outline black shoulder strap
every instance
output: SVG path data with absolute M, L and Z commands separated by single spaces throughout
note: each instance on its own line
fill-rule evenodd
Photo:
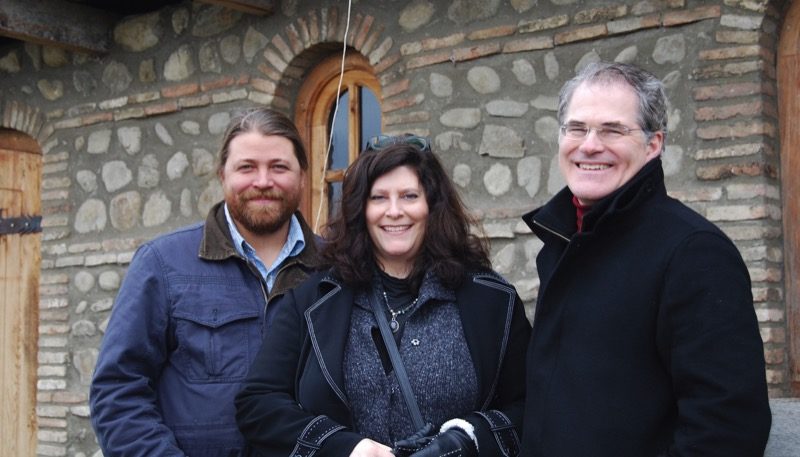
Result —
M 425 423 L 423 419 L 413 392 L 403 363 L 393 336 L 388 324 L 384 310 L 380 306 L 381 301 L 377 290 L 373 290 L 373 298 L 371 302 L 376 320 L 389 356 L 392 363 L 395 375 L 404 398 L 414 426 L 418 430 L 424 427 Z

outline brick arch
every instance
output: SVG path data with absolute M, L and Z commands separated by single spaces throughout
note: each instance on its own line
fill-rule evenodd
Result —
M 0 105 L 2 105 L 2 118 L 0 118 L 0 127 L 8 128 L 22 132 L 36 139 L 41 143 L 42 138 L 39 137 L 45 122 L 44 116 L 38 109 L 17 101 L 1 101 Z
M 281 31 L 273 35 L 263 54 L 264 61 L 258 65 L 258 70 L 268 78 L 261 83 L 272 94 L 271 105 L 276 108 L 291 112 L 294 102 L 294 96 L 298 91 L 303 78 L 321 59 L 335 53 L 341 53 L 342 44 L 346 42 L 349 49 L 357 52 L 367 58 L 377 74 L 384 71 L 396 61 L 399 54 L 389 59 L 388 54 L 393 44 L 391 37 L 383 37 L 384 26 L 376 21 L 375 17 L 355 12 L 351 14 L 351 21 L 347 37 L 345 39 L 346 19 L 346 10 L 335 7 L 309 11 L 298 17 Z
M 796 83 L 800 77 L 800 2 L 795 1 L 790 4 L 783 15 L 784 20 L 779 40 L 777 66 L 779 93 L 780 136 L 781 190 L 783 200 L 785 291 L 787 335 L 789 362 L 789 380 L 792 396 L 800 396 L 800 284 L 797 279 L 800 275 L 800 225 L 797 221 L 800 217 L 800 155 L 796 152 L 800 146 L 800 128 L 797 124 L 797 119 L 800 115 L 800 92 Z

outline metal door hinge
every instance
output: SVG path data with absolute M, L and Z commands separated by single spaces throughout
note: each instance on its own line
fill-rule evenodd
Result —
M 0 211 L 0 235 L 38 233 L 42 231 L 41 224 L 42 216 L 31 216 L 9 217 L 8 218 L 2 217 L 2 211 Z

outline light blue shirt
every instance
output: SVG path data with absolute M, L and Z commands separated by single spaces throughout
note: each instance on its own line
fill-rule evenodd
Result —
M 299 221 L 295 215 L 291 216 L 288 234 L 286 241 L 274 262 L 267 268 L 254 249 L 243 237 L 238 230 L 229 212 L 227 204 L 224 205 L 225 214 L 229 229 L 232 236 L 234 246 L 237 252 L 255 266 L 259 272 L 267 287 L 268 292 L 272 289 L 280 266 L 287 258 L 298 255 L 304 249 L 305 243 L 304 236 Z

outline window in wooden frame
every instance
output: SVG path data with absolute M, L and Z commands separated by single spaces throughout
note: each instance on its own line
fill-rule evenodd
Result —
M 321 61 L 308 75 L 301 86 L 296 104 L 295 121 L 308 148 L 309 160 L 308 180 L 301 210 L 311 226 L 319 230 L 338 207 L 338 200 L 341 195 L 341 184 L 346 167 L 354 161 L 370 137 L 380 134 L 382 128 L 380 84 L 366 58 L 354 52 L 346 56 L 341 91 L 337 92 L 342 61 L 340 55 L 333 55 Z M 331 128 L 334 129 L 330 152 L 326 161 L 326 154 Z M 339 106 L 334 120 L 334 112 L 337 96 L 339 100 Z

